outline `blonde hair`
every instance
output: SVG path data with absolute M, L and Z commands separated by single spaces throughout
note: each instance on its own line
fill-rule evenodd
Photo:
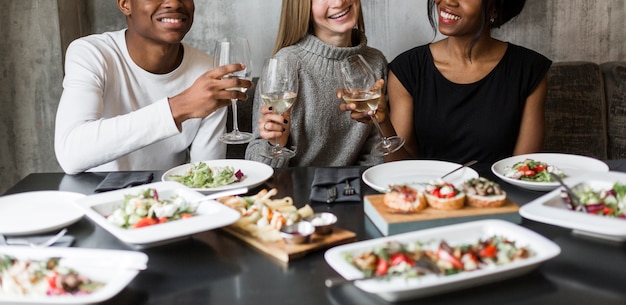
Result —
M 313 27 L 311 19 L 311 2 L 314 0 L 282 0 L 281 14 L 279 26 L 273 54 L 275 54 L 282 48 L 295 44 L 308 34 L 313 32 Z M 365 29 L 362 6 L 359 4 L 359 15 L 357 20 L 356 29 L 364 33 Z

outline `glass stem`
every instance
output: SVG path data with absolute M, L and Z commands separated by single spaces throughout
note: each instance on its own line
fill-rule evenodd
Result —
M 380 135 L 382 139 L 383 145 L 384 148 L 391 146 L 391 144 L 389 140 L 385 136 L 382 129 L 379 124 L 376 118 L 375 114 L 371 116 L 370 115 L 371 119 L 378 130 Z
M 237 117 L 238 119 L 237 103 L 238 99 L 231 99 L 232 110 L 233 114 L 233 133 L 238 134 L 239 132 L 238 126 L 238 122 Z

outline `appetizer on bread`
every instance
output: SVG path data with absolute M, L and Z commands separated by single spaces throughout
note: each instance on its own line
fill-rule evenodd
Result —
M 428 204 L 435 209 L 446 210 L 455 210 L 463 208 L 465 204 L 465 193 L 458 189 L 452 184 L 439 179 L 431 182 L 426 186 L 425 196 Z
M 390 187 L 391 190 L 384 195 L 383 200 L 384 204 L 390 208 L 399 211 L 407 213 L 417 212 L 425 209 L 427 205 L 426 200 L 422 192 L 418 190 L 407 185 L 395 185 Z
M 505 203 L 506 197 L 506 193 L 501 188 L 498 183 L 492 181 L 482 177 L 469 179 L 463 183 L 463 191 L 466 193 L 468 206 L 483 208 L 486 207 L 500 207 Z

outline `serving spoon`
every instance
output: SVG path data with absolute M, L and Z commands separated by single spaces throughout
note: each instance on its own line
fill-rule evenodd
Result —
M 578 196 L 574 193 L 572 189 L 567 186 L 563 181 L 559 175 L 554 173 L 555 172 L 550 172 L 550 175 L 564 188 L 573 204 L 573 208 L 572 206 L 569 207 L 573 210 L 575 210 L 579 209 L 584 212 L 587 212 L 585 205 L 581 203 L 581 202 Z

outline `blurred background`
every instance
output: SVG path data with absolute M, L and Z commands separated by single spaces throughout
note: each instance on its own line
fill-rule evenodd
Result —
M 0 18 L 4 21 L 0 29 L 0 108 L 0 194 L 32 172 L 61 172 L 54 153 L 54 123 L 56 110 L 62 89 L 64 51 L 71 41 L 81 36 L 126 28 L 126 23 L 114 0 L 4 0 Z M 538 51 L 554 61 L 587 61 L 597 63 L 612 61 L 626 61 L 626 6 L 624 0 L 527 0 L 524 10 L 518 17 L 494 34 L 499 38 Z M 184 41 L 210 53 L 215 39 L 229 35 L 246 37 L 250 40 L 254 63 L 259 63 L 271 55 L 278 23 L 281 0 L 197 0 L 194 26 Z M 428 24 L 425 0 L 361 0 L 365 16 L 369 45 L 380 49 L 390 61 L 402 51 L 437 39 Z M 257 65 L 254 75 L 261 74 Z

